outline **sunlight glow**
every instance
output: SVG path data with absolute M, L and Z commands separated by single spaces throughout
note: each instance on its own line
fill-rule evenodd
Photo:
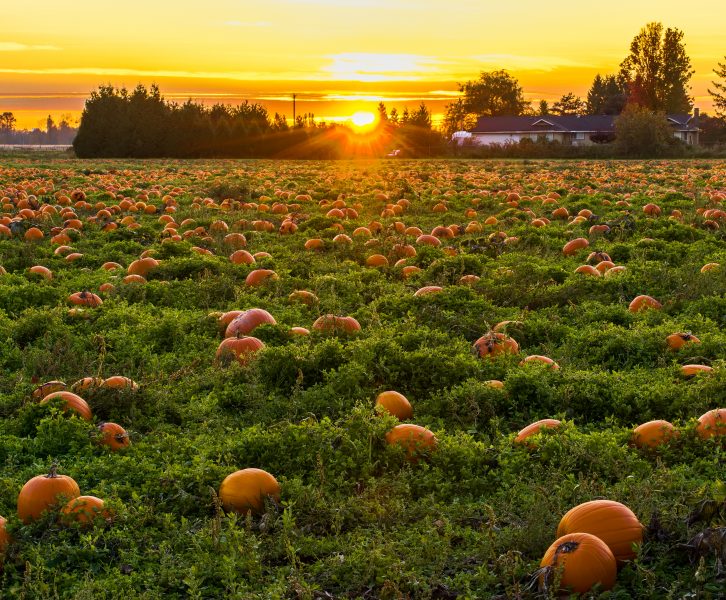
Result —
M 352 115 L 351 120 L 354 126 L 358 129 L 363 129 L 368 127 L 373 124 L 375 120 L 375 116 L 373 113 L 366 111 L 358 111 Z

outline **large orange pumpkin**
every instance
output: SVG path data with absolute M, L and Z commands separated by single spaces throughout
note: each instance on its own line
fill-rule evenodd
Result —
M 673 437 L 677 436 L 677 432 L 674 427 L 670 422 L 663 420 L 653 420 L 642 424 L 635 428 L 633 432 L 633 442 L 637 447 L 642 448 L 648 447 L 653 448 L 669 442 Z
M 68 298 L 68 300 L 71 304 L 90 307 L 96 307 L 103 304 L 103 300 L 96 294 L 86 291 L 82 291 L 71 294 Z
M 629 309 L 630 312 L 639 312 L 646 309 L 650 308 L 658 310 L 662 307 L 662 304 L 650 296 L 646 295 L 639 295 L 630 302 Z
M 92 419 L 92 412 L 86 401 L 79 396 L 71 392 L 65 391 L 59 391 L 46 395 L 40 402 L 40 404 L 46 404 L 57 398 L 63 401 L 63 407 L 66 412 L 70 411 L 74 412 L 84 420 L 89 421 Z
M 278 502 L 280 496 L 281 488 L 275 477 L 266 471 L 256 468 L 247 468 L 235 472 L 227 476 L 223 481 L 219 489 L 219 498 L 225 510 L 245 514 L 251 512 L 260 513 L 264 508 L 264 500 L 268 495 Z
M 562 251 L 565 256 L 571 256 L 576 254 L 580 250 L 589 246 L 589 241 L 585 238 L 577 238 L 565 244 Z
M 151 257 L 145 257 L 132 262 L 128 267 L 127 274 L 132 275 L 139 275 L 146 278 L 151 270 L 159 266 L 159 262 L 155 259 Z
M 253 308 L 243 312 L 231 321 L 227 327 L 225 333 L 225 337 L 237 337 L 247 335 L 253 332 L 259 326 L 268 324 L 275 325 L 276 321 L 272 315 L 268 311 L 258 308 Z
M 269 281 L 277 280 L 279 277 L 273 270 L 265 269 L 257 269 L 250 272 L 246 277 L 245 284 L 248 286 L 254 287 L 263 285 Z
M 98 429 L 102 436 L 99 443 L 108 447 L 113 451 L 115 451 L 127 448 L 130 444 L 129 436 L 126 430 L 118 424 L 110 422 L 106 422 L 98 425 Z
M 519 345 L 513 338 L 509 337 L 503 333 L 493 332 L 489 332 L 475 341 L 474 347 L 480 357 L 492 357 L 502 353 L 507 353 L 516 354 L 519 350 Z
M 401 420 L 412 418 L 413 410 L 411 405 L 407 398 L 398 392 L 394 391 L 384 391 L 377 396 L 376 403 L 376 407 L 380 407 L 385 411 Z
M 389 445 L 397 445 L 402 447 L 406 451 L 407 459 L 411 462 L 415 462 L 418 458 L 421 452 L 435 450 L 438 442 L 434 434 L 429 430 L 418 425 L 410 424 L 401 424 L 396 426 L 386 434 L 386 440 Z
M 595 536 L 587 533 L 576 532 L 559 537 L 547 550 L 540 565 L 545 571 L 540 576 L 540 587 L 544 587 L 546 582 L 550 586 L 559 572 L 560 590 L 547 590 L 551 591 L 569 591 L 581 594 L 587 592 L 596 585 L 600 585 L 601 589 L 608 590 L 614 586 L 617 574 L 617 567 L 615 558 L 611 550 L 602 540 Z
M 92 524 L 96 518 L 100 517 L 104 519 L 109 519 L 111 515 L 109 511 L 105 508 L 103 499 L 93 496 L 79 496 L 70 500 L 61 510 L 61 519 L 64 524 L 78 523 L 84 525 Z
M 260 340 L 254 337 L 243 337 L 241 338 L 227 338 L 222 341 L 218 347 L 215 357 L 217 361 L 223 360 L 225 356 L 233 356 L 239 364 L 243 365 L 247 364 L 256 353 L 264 347 L 264 343 Z
M 678 350 L 686 344 L 689 343 L 701 343 L 700 339 L 693 335 L 689 333 L 682 333 L 674 333 L 666 337 L 666 342 L 669 347 L 674 350 Z
M 609 500 L 594 500 L 579 505 L 573 508 L 562 517 L 557 530 L 558 537 L 571 533 L 579 532 L 592 534 L 598 537 L 606 543 L 619 563 L 635 558 L 636 553 L 632 545 L 642 543 L 643 527 L 633 512 L 626 506 L 618 502 Z
M 80 496 L 80 489 L 77 483 L 69 476 L 57 474 L 55 465 L 47 475 L 40 475 L 33 478 L 26 483 L 21 490 L 17 502 L 18 517 L 26 524 L 40 517 L 43 512 L 57 505 L 60 498 L 71 499 Z
M 341 317 L 330 314 L 319 317 L 313 324 L 312 328 L 319 331 L 326 332 L 334 332 L 355 333 L 361 330 L 360 325 L 356 319 L 352 317 Z
M 698 418 L 697 432 L 700 438 L 705 439 L 719 435 L 726 435 L 726 408 L 716 409 L 707 412 Z

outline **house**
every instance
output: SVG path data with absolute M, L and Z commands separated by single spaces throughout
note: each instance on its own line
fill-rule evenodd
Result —
M 470 130 L 457 132 L 451 137 L 453 142 L 460 145 L 465 144 L 484 145 L 517 143 L 524 139 L 554 141 L 564 144 L 580 146 L 612 142 L 615 137 L 615 115 L 590 115 L 586 116 L 570 115 L 559 116 L 547 115 L 545 116 L 511 116 L 479 117 L 476 126 Z M 676 138 L 690 145 L 697 145 L 699 138 L 699 109 L 695 108 L 693 115 L 683 114 L 671 114 L 666 116 Z

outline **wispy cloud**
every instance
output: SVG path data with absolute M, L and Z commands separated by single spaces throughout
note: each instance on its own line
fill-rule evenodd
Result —
M 412 54 L 356 53 L 342 53 L 328 56 L 332 62 L 321 69 L 339 80 L 351 80 L 375 82 L 380 81 L 409 81 L 421 79 L 425 75 L 431 75 L 439 71 L 438 67 L 439 61 L 432 57 Z
M 584 68 L 591 67 L 592 65 L 567 58 L 554 56 L 530 55 L 504 54 L 485 54 L 471 56 L 467 62 L 474 62 L 479 63 L 482 67 L 493 68 L 502 68 L 514 70 L 523 70 L 548 72 L 560 68 Z
M 14 42 L 6 42 L 0 41 L 0 52 L 13 52 L 36 51 L 57 51 L 62 49 L 52 45 L 33 45 Z

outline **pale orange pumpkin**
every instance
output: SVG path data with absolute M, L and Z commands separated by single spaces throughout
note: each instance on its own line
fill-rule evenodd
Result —
M 394 416 L 400 420 L 410 419 L 413 415 L 413 410 L 411 405 L 407 398 L 398 392 L 394 391 L 384 391 L 377 396 L 376 403 L 376 407 Z
M 275 477 L 266 471 L 255 468 L 247 468 L 235 472 L 227 476 L 223 481 L 219 489 L 219 498 L 225 510 L 242 514 L 246 514 L 250 512 L 259 513 L 263 511 L 265 498 L 269 497 L 278 502 L 280 498 L 281 488 Z
M 26 524 L 41 517 L 42 513 L 56 506 L 61 499 L 72 499 L 80 496 L 80 489 L 78 485 L 71 477 L 64 475 L 58 475 L 55 464 L 47 475 L 40 475 L 31 479 L 23 486 L 18 497 L 17 503 L 18 517 Z

